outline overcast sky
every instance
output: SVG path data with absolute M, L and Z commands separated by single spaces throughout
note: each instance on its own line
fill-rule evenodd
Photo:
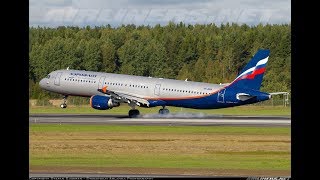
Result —
M 166 25 L 170 21 L 177 23 L 182 21 L 186 24 L 205 24 L 214 23 L 218 25 L 222 23 L 232 22 L 240 24 L 256 25 L 260 23 L 265 24 L 285 24 L 291 22 L 291 0 L 198 0 L 110 0 L 29 0 L 29 26 L 45 26 L 49 27 L 66 26 L 97 26 L 110 24 L 111 26 L 116 27 L 123 24 L 148 25 L 152 26 L 156 24 Z

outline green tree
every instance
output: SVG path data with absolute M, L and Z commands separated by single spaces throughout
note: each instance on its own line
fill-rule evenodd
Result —
M 102 71 L 104 72 L 108 72 L 110 73 L 115 72 L 116 68 L 116 50 L 114 45 L 110 42 L 105 42 L 107 43 L 102 44 L 101 48 L 102 58 L 103 58 L 102 63 Z
M 83 67 L 86 69 L 84 70 L 97 71 L 101 71 L 102 63 L 102 55 L 100 49 L 100 44 L 95 39 L 91 39 L 87 42 L 85 52 L 84 50 Z

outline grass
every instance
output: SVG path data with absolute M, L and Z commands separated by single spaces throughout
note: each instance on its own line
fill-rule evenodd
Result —
M 108 167 L 112 168 L 116 167 L 125 168 L 131 167 L 144 168 L 157 168 L 222 169 L 226 170 L 236 169 L 259 170 L 285 170 L 290 171 L 291 140 L 289 127 L 232 127 L 212 126 L 208 127 L 198 126 L 144 126 L 106 125 L 60 125 L 30 124 L 30 167 L 81 167 L 85 169 L 91 167 L 101 168 L 102 167 Z
M 291 115 L 291 107 L 275 106 L 254 106 L 243 106 L 235 107 L 220 109 L 205 110 L 193 109 L 173 107 L 168 107 L 171 113 L 185 112 L 192 113 L 216 114 L 227 115 Z M 127 115 L 130 108 L 127 105 L 123 104 L 119 107 L 116 107 L 109 110 L 97 110 L 92 108 L 88 106 L 82 106 L 74 107 L 76 106 L 71 106 L 65 109 L 60 108 L 55 106 L 45 106 L 41 107 L 31 106 L 28 112 L 32 114 L 49 113 L 74 114 L 120 114 Z M 159 107 L 155 107 L 153 108 L 139 108 L 141 114 L 158 113 Z
M 108 154 L 88 155 L 82 154 L 84 157 L 55 154 L 51 154 L 50 156 L 40 157 L 35 156 L 31 161 L 31 164 L 37 166 L 66 166 L 89 167 L 139 167 L 162 168 L 201 168 L 224 169 L 243 169 L 266 170 L 290 170 L 289 160 L 290 154 L 282 155 L 275 155 L 271 152 L 264 152 L 264 155 L 236 155 L 238 154 L 200 155 L 196 157 L 192 155 L 174 155 L 168 154 L 154 155 L 150 154 L 142 155 L 116 155 Z
M 256 127 L 241 127 L 219 126 L 215 127 L 209 126 L 142 126 L 138 126 L 132 125 L 128 126 L 114 125 L 90 125 L 68 124 L 61 125 L 51 124 L 31 124 L 30 133 L 50 132 L 61 133 L 65 133 L 69 132 L 70 133 L 79 132 L 88 133 L 92 132 L 97 133 L 101 133 L 105 132 L 114 133 L 128 132 L 133 133 L 178 133 L 187 134 L 192 133 L 197 134 L 201 133 L 210 134 L 238 134 L 257 135 L 261 134 L 263 135 L 288 134 L 290 128 L 284 127 L 270 127 L 266 128 Z

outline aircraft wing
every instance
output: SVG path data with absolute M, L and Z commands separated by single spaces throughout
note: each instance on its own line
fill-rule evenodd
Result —
M 142 104 L 149 106 L 149 102 L 142 97 L 134 94 L 122 92 L 119 92 L 107 90 L 105 87 L 101 89 L 98 89 L 98 91 L 111 96 L 112 98 L 120 101 L 129 103 L 133 103 L 139 106 Z

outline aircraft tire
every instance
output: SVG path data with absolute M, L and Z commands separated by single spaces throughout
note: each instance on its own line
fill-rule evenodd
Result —
M 61 104 L 60 107 L 62 108 L 66 108 L 68 106 L 65 104 Z
M 160 109 L 159 112 L 159 114 L 169 114 L 169 110 L 167 109 Z
M 140 115 L 140 114 L 139 110 L 135 109 L 133 109 L 129 111 L 129 117 L 131 118 L 135 118 Z

